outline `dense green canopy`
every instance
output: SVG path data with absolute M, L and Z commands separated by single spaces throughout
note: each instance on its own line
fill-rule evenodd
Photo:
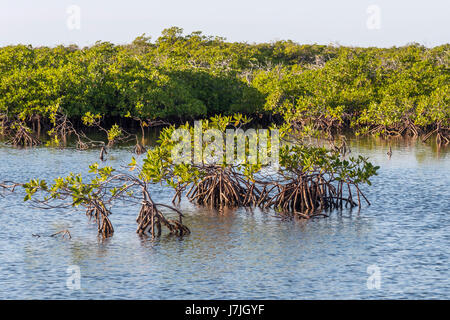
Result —
M 449 87 L 449 44 L 428 48 L 415 44 L 387 49 L 312 45 L 300 45 L 290 41 L 256 44 L 226 42 L 223 38 L 206 36 L 199 32 L 183 35 L 182 29 L 174 27 L 163 31 L 162 35 L 153 42 L 143 34 L 128 45 L 116 45 L 106 42 L 98 42 L 91 47 L 59 46 L 54 48 L 19 45 L 0 48 L 0 114 L 6 114 L 10 117 L 19 115 L 24 119 L 33 115 L 47 115 L 58 107 L 70 117 L 81 117 L 87 112 L 109 116 L 131 116 L 143 119 L 185 119 L 202 118 L 216 114 L 230 114 L 238 112 L 253 115 L 262 113 L 283 115 L 286 120 L 304 124 L 311 120 L 324 119 L 325 123 L 335 125 L 343 124 L 357 126 L 359 130 L 370 129 L 381 132 L 388 129 L 397 129 L 407 121 L 409 126 L 425 127 L 438 125 L 450 126 Z

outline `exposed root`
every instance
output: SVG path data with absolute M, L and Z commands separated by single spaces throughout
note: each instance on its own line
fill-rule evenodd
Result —
M 421 136 L 422 142 L 426 142 L 430 137 L 436 134 L 436 144 L 439 146 L 444 145 L 448 145 L 450 142 L 450 128 L 443 126 L 442 122 L 438 122 L 434 127 L 434 129 L 425 128 L 421 128 L 414 124 L 414 122 L 409 119 L 406 119 L 400 123 L 388 127 L 384 125 L 378 125 L 370 127 L 366 134 L 371 135 L 379 135 L 385 138 L 391 137 L 395 137 L 408 136 L 415 138 Z
M 260 192 L 254 183 L 250 183 L 243 178 L 231 168 L 223 168 L 219 166 L 209 166 L 203 168 L 206 175 L 203 179 L 198 182 L 193 184 L 191 188 L 186 195 L 189 200 L 200 205 L 204 205 L 216 208 L 246 206 L 255 206 L 259 200 Z
M 104 206 L 101 202 L 93 201 L 88 207 L 86 211 L 86 215 L 90 218 L 94 218 L 97 224 L 98 228 L 98 232 L 104 239 L 113 235 L 114 231 L 112 224 L 108 217 L 110 213 Z
M 207 174 L 198 182 L 193 184 L 186 194 L 187 198 L 194 203 L 218 209 L 242 206 L 266 208 L 274 208 L 280 212 L 294 214 L 302 218 L 308 218 L 326 216 L 322 211 L 347 207 L 361 206 L 361 197 L 370 205 L 370 203 L 355 183 L 349 182 L 335 181 L 332 176 L 320 173 L 301 173 L 295 178 L 287 178 L 284 183 L 276 182 L 252 181 L 245 179 L 231 167 L 210 166 L 202 168 Z M 173 200 L 179 198 L 184 188 L 178 188 Z
M 450 128 L 442 126 L 441 123 L 438 123 L 435 129 L 431 131 L 422 138 L 422 142 L 424 142 L 428 140 L 433 134 L 436 134 L 436 143 L 439 147 L 443 145 L 448 145 L 450 142 Z
M 17 147 L 31 147 L 36 146 L 41 144 L 41 142 L 37 137 L 33 135 L 30 128 L 29 128 L 23 123 L 15 122 L 12 127 L 11 138 L 8 142 L 10 144 Z
M 183 215 L 178 209 L 164 204 L 156 204 L 152 201 L 148 192 L 144 187 L 143 189 L 143 195 L 144 199 L 139 213 L 136 220 L 138 224 L 137 233 L 141 235 L 150 233 L 153 237 L 161 235 L 162 229 L 162 225 L 166 227 L 171 234 L 181 236 L 191 233 L 188 227 L 184 225 L 182 221 Z M 157 206 L 162 206 L 172 210 L 178 214 L 178 220 L 168 219 L 167 220 Z
M 351 151 L 350 147 L 347 142 L 347 138 L 343 135 L 340 135 L 340 143 L 337 145 L 333 135 L 329 135 L 327 140 L 328 140 L 331 150 L 332 150 L 339 153 L 343 156 L 348 155 L 346 154 L 351 153 Z
M 324 210 L 339 209 L 350 206 L 350 208 L 357 206 L 361 206 L 361 197 L 363 197 L 370 206 L 370 203 L 360 190 L 357 185 L 353 185 L 356 190 L 352 191 L 352 183 L 347 183 L 340 181 L 335 186 L 320 174 L 312 174 L 308 175 L 303 175 L 285 185 L 275 184 L 276 188 L 276 193 L 266 197 L 265 201 L 262 201 L 260 206 L 264 208 L 272 207 L 283 212 L 287 212 L 294 213 L 304 218 L 309 218 L 317 216 L 327 216 L 320 212 Z M 357 199 L 354 199 L 355 192 Z
M 436 138 L 436 142 L 438 146 L 444 145 L 448 145 L 450 142 L 450 135 L 446 136 L 444 133 L 438 132 Z
M 332 136 L 333 134 L 342 130 L 343 126 L 343 121 L 333 117 L 321 114 L 316 116 L 305 116 L 297 119 L 291 122 L 293 128 L 301 132 L 303 127 L 312 125 L 312 129 L 326 132 L 328 136 Z M 350 117 L 348 115 L 343 115 L 343 120 Z
M 105 161 L 106 159 L 105 160 L 105 156 L 107 153 L 106 148 L 103 146 L 102 145 L 100 153 L 99 158 L 101 161 Z
M 137 142 L 134 148 L 134 152 L 139 155 L 144 153 L 146 152 L 146 148 L 143 145 L 138 142 Z
M 152 201 L 144 200 L 137 218 L 136 221 L 138 223 L 138 227 L 136 232 L 141 235 L 149 233 L 154 237 L 156 236 L 160 237 L 162 230 L 162 224 L 168 229 L 170 233 L 175 235 L 182 236 L 191 232 L 182 222 L 182 214 L 174 208 L 170 208 L 178 212 L 179 214 L 179 220 L 167 219 L 164 216 L 158 209 L 156 203 L 155 205 Z

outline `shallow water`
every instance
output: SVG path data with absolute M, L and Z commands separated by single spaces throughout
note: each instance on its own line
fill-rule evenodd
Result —
M 368 155 L 381 168 L 371 187 L 363 189 L 373 204 L 360 210 L 333 212 L 330 218 L 311 221 L 283 221 L 275 213 L 241 209 L 222 214 L 199 208 L 183 201 L 180 206 L 186 216 L 184 221 L 192 231 L 191 235 L 181 238 L 165 235 L 156 240 L 141 238 L 135 233 L 137 208 L 116 207 L 111 218 L 115 231 L 114 236 L 106 240 L 97 239 L 96 226 L 81 211 L 43 210 L 29 207 L 22 202 L 24 194 L 20 192 L 0 199 L 0 298 L 7 299 L 282 299 L 439 298 L 450 298 L 449 246 L 450 242 L 450 150 L 402 139 L 392 142 L 393 157 L 387 157 L 388 144 L 384 140 L 369 139 L 361 140 L 351 139 L 352 154 Z M 19 150 L 0 145 L 0 180 L 24 181 L 30 177 L 52 178 L 72 172 L 87 173 L 87 165 L 98 160 L 98 150 L 84 151 L 39 148 Z M 114 166 L 129 163 L 130 148 L 110 150 L 107 163 Z M 67 288 L 68 266 L 80 266 L 81 286 L 78 291 Z M 172 193 L 155 185 L 152 195 L 160 202 L 170 202 Z M 378 275 L 367 272 L 369 266 L 379 271 L 380 287 L 374 288 L 367 285 L 368 277 Z M 47 236 L 65 228 L 70 229 L 72 240 Z

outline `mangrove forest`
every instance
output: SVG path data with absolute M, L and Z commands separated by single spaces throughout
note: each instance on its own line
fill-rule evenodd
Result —
M 26 190 L 25 200 L 40 208 L 61 208 L 82 207 L 87 217 L 97 223 L 99 235 L 106 239 L 115 232 L 110 216 L 117 201 L 138 205 L 140 209 L 136 214 L 137 234 L 159 236 L 164 228 L 181 237 L 193 231 L 183 222 L 184 215 L 178 204 L 183 197 L 196 205 L 214 208 L 220 212 L 225 208 L 245 207 L 276 211 L 280 215 L 307 219 L 328 217 L 330 210 L 358 207 L 371 202 L 361 189 L 380 169 L 363 156 L 353 156 L 346 142 L 345 132 L 383 137 L 408 136 L 426 141 L 432 138 L 439 147 L 450 144 L 449 63 L 449 44 L 428 48 L 417 44 L 388 48 L 364 48 L 329 45 L 302 45 L 288 41 L 255 44 L 228 42 L 223 38 L 204 35 L 198 31 L 184 36 L 182 28 L 173 27 L 163 31 L 161 36 L 154 41 L 144 34 L 125 46 L 99 41 L 93 46 L 82 48 L 76 46 L 36 47 L 17 45 L 0 48 L 0 138 L 14 147 L 34 147 L 41 144 L 56 148 L 68 147 L 70 138 L 77 150 L 98 149 L 100 163 L 106 162 L 109 149 L 128 141 L 134 145 L 130 163 L 120 168 L 93 163 L 88 178 L 74 172 L 50 182 L 34 177 L 28 181 L 1 181 L 0 188 L 3 195 L 22 187 Z M 191 161 L 197 156 L 191 153 L 181 162 L 175 161 L 180 141 L 179 131 L 187 134 L 187 146 L 195 145 L 196 132 L 209 137 L 199 143 L 200 154 L 209 153 L 215 160 L 211 162 L 201 155 L 198 162 Z M 238 144 L 243 138 L 242 151 L 246 157 L 252 157 L 252 145 L 256 146 L 255 161 L 228 162 L 225 147 L 211 148 L 211 143 L 227 140 L 227 144 Z M 173 193 L 172 205 L 160 202 L 149 186 L 154 184 L 161 184 Z M 149 128 L 159 126 L 157 143 L 151 147 L 144 140 Z M 275 168 L 260 155 L 263 151 L 278 159 Z M 263 126 L 278 131 L 279 141 L 268 139 L 268 131 Z M 232 129 L 238 133 L 230 139 L 224 134 Z M 249 134 L 242 131 L 250 128 L 258 128 Z

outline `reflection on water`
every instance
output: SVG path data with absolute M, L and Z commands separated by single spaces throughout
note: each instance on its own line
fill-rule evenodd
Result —
M 363 188 L 373 205 L 360 209 L 336 211 L 329 218 L 312 221 L 282 219 L 272 211 L 263 212 L 258 209 L 225 210 L 222 214 L 183 201 L 180 205 L 192 234 L 179 238 L 165 234 L 159 239 L 140 237 L 135 233 L 137 208 L 121 206 L 114 208 L 111 218 L 115 228 L 114 237 L 104 240 L 97 238 L 95 225 L 87 220 L 84 213 L 76 211 L 40 210 L 24 206 L 21 192 L 0 200 L 0 298 L 18 299 L 46 298 L 61 299 L 65 298 L 199 299 L 406 298 L 450 298 L 449 242 L 450 182 L 450 148 L 437 148 L 434 142 L 424 144 L 412 139 L 397 139 L 351 138 L 350 143 L 352 154 L 368 155 L 381 168 L 371 188 Z M 77 151 L 40 148 L 20 150 L 0 146 L 0 180 L 23 181 L 30 177 L 53 178 L 71 171 L 86 173 L 88 164 L 98 160 L 98 150 Z M 81 290 L 71 290 L 66 287 L 67 267 L 78 264 L 81 271 Z M 129 162 L 131 146 L 110 150 L 107 163 L 112 166 Z M 381 289 L 367 289 L 368 265 L 377 265 L 381 272 Z M 173 193 L 154 185 L 152 191 L 159 201 L 170 202 Z M 69 228 L 73 239 L 49 238 L 50 234 Z M 391 159 L 386 155 L 390 145 L 393 152 Z

